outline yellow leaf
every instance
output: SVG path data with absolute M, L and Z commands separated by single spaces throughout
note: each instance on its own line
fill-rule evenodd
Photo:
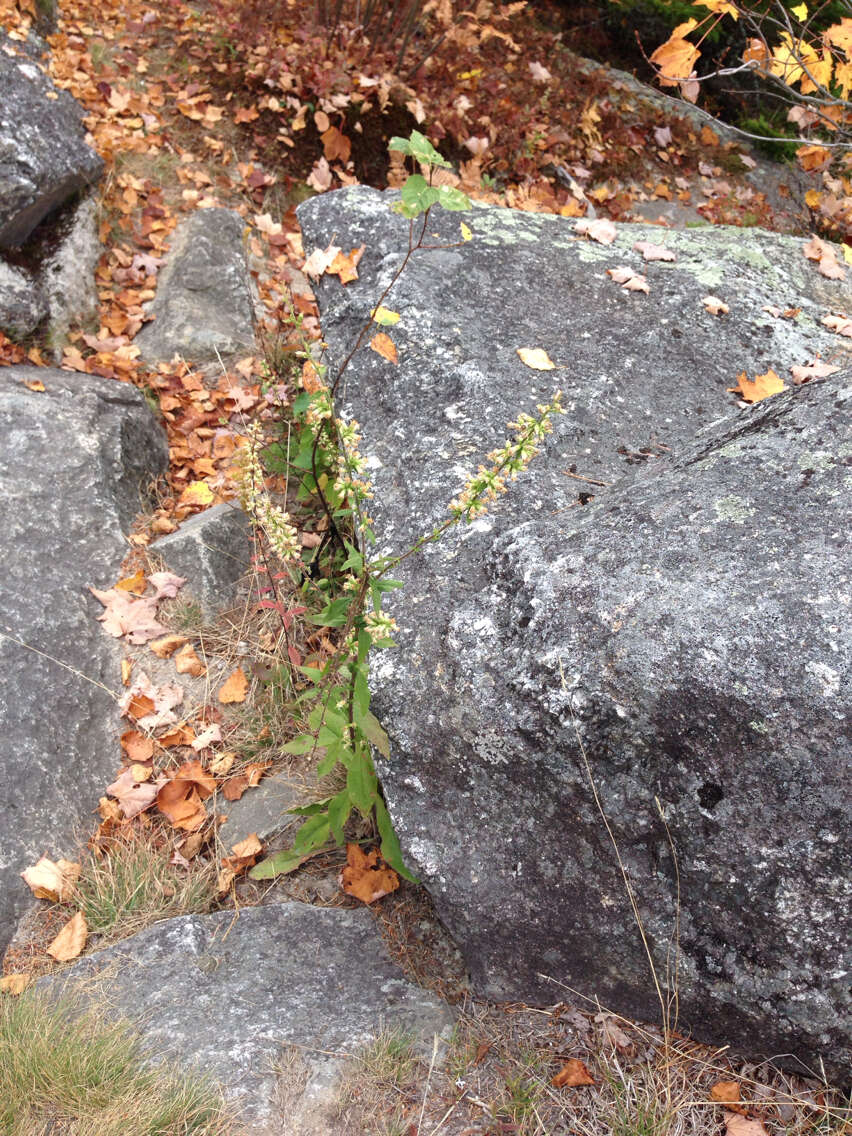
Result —
M 464 241 L 468 241 L 472 239 L 473 235 L 472 231 L 467 224 L 461 221 L 460 226 L 461 235 Z
M 0 992 L 6 993 L 15 996 L 21 994 L 26 987 L 31 983 L 33 975 L 20 973 L 14 973 L 3 977 L 0 981 Z
M 524 364 L 532 369 L 541 370 L 550 370 L 555 369 L 555 365 L 544 350 L 539 348 L 517 348 L 517 353 Z
M 679 81 L 687 79 L 691 76 L 700 55 L 699 50 L 691 43 L 685 39 L 672 37 L 654 51 L 650 58 L 651 62 L 657 66 L 659 70 L 658 78 L 663 85 L 673 86 Z
M 808 14 L 808 10 L 806 4 L 802 3 L 789 9 L 792 13 L 800 22 L 804 22 L 807 18 Z
M 237 668 L 229 677 L 218 692 L 218 698 L 221 703 L 241 703 L 245 701 L 248 690 L 248 680 L 241 668 Z
M 44 392 L 46 388 L 41 380 L 30 380 L 24 381 L 24 385 L 31 391 L 39 393 Z
M 399 322 L 400 318 L 400 314 L 380 305 L 380 306 L 373 310 L 371 314 L 374 321 L 382 326 L 392 326 Z
M 808 145 L 797 148 L 796 156 L 799 163 L 803 170 L 810 171 L 819 169 L 828 164 L 831 157 L 830 151 L 827 149 L 818 145 Z
M 822 195 L 818 190 L 810 189 L 805 193 L 805 203 L 810 209 L 815 210 L 818 208 L 822 200 Z
M 845 52 L 847 56 L 852 55 L 852 19 L 845 17 L 828 28 L 824 34 L 824 38 Z
M 844 243 L 841 246 L 843 253 L 843 258 L 847 263 L 852 264 L 852 246 Z
M 693 0 L 694 5 L 703 7 L 714 13 L 721 15 L 728 14 L 732 16 L 735 20 L 739 18 L 739 12 L 729 0 Z
M 88 934 L 87 924 L 83 913 L 78 911 L 63 927 L 47 948 L 48 953 L 58 961 L 68 961 L 77 957 L 85 945 Z
M 739 394 L 747 403 L 755 403 L 787 389 L 783 381 L 771 368 L 764 374 L 755 376 L 754 381 L 748 379 L 745 371 L 738 376 L 738 386 L 734 388 L 728 388 L 729 393 Z
M 398 355 L 396 346 L 387 334 L 383 333 L 379 333 L 370 340 L 370 347 L 381 356 L 394 364 L 398 364 Z
M 205 507 L 209 505 L 213 502 L 215 495 L 207 483 L 202 481 L 195 481 L 186 486 L 179 499 L 179 504 L 186 506 L 196 505 Z
M 146 587 L 146 575 L 141 569 L 132 576 L 127 577 L 120 580 L 114 585 L 116 589 L 143 594 Z

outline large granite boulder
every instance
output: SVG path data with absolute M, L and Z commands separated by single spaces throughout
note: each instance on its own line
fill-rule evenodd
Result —
M 153 318 L 134 338 L 144 360 L 152 364 L 171 360 L 176 354 L 192 363 L 200 364 L 252 349 L 254 342 L 254 295 L 243 242 L 244 223 L 237 213 L 223 208 L 197 210 L 178 226 L 171 239 L 171 247 L 159 275 L 156 296 L 148 308 Z
M 56 88 L 39 62 L 29 57 L 23 46 L 0 32 L 0 249 L 22 245 L 42 219 L 72 196 L 97 181 L 103 173 L 103 161 L 86 143 L 80 107 L 69 93 Z
M 52 990 L 75 989 L 103 1004 L 102 981 L 111 1012 L 136 1020 L 143 1040 L 153 1054 L 178 1059 L 219 1080 L 237 1115 L 241 1135 L 296 1136 L 306 1130 L 327 1133 L 334 1130 L 333 1090 L 346 1056 L 387 1029 L 410 1031 L 422 1051 L 431 1052 L 434 1036 L 450 1029 L 453 1013 L 438 997 L 410 983 L 388 956 L 369 911 L 314 907 L 291 902 L 163 921 L 117 945 L 81 959 L 64 974 L 41 982 Z M 277 1081 L 288 1046 L 296 1046 L 308 1073 L 302 1093 L 283 1102 Z
M 819 352 L 842 363 L 849 351 L 818 322 L 828 312 L 852 309 L 848 283 L 820 278 L 802 254 L 802 241 L 761 232 L 718 229 L 665 234 L 677 261 L 644 264 L 632 247 L 649 229 L 623 224 L 612 247 L 589 243 L 563 219 L 482 209 L 466 216 L 475 238 L 461 249 L 418 251 L 385 304 L 403 317 L 391 331 L 400 351 L 396 368 L 365 347 L 347 372 L 344 410 L 359 420 L 375 486 L 374 514 L 381 549 L 399 549 L 443 519 L 466 474 L 507 434 L 505 423 L 562 387 L 567 411 L 536 463 L 490 514 L 399 566 L 406 588 L 387 605 L 400 624 L 399 651 L 383 653 L 372 668 L 374 708 L 391 737 L 391 757 L 378 768 L 404 853 L 465 953 L 477 989 L 491 997 L 556 1001 L 568 987 L 629 1015 L 658 1019 L 659 1006 L 621 873 L 589 783 L 593 779 L 631 882 L 661 983 L 679 909 L 681 1029 L 756 1054 L 791 1053 L 839 1072 L 848 1058 L 849 1008 L 842 931 L 849 849 L 842 788 L 848 781 L 850 647 L 843 627 L 849 591 L 843 539 L 848 529 L 848 378 L 836 376 L 742 412 L 727 391 L 737 376 L 811 362 Z M 362 189 L 325 195 L 299 207 L 306 248 L 367 245 L 353 285 L 325 278 L 318 288 L 331 364 L 342 360 L 407 248 L 408 224 L 388 211 L 388 196 Z M 605 273 L 623 263 L 647 274 L 651 294 L 624 292 Z M 523 367 L 518 347 L 543 347 L 561 369 L 552 375 Z M 428 244 L 457 240 L 458 215 L 430 217 Z M 710 316 L 701 300 L 711 289 L 731 306 L 728 317 Z M 777 319 L 764 308 L 800 308 L 797 320 Z M 679 900 L 667 824 L 680 874 Z
M 108 691 L 118 685 L 119 653 L 95 619 L 99 608 L 87 588 L 112 586 L 128 547 L 124 535 L 143 505 L 148 484 L 167 467 L 166 440 L 138 390 L 126 384 L 62 370 L 11 367 L 0 370 L 0 605 L 3 615 L 0 631 L 0 931 L 0 950 L 10 940 L 18 917 L 31 897 L 17 873 L 47 851 L 55 856 L 75 852 L 75 829 L 84 834 L 98 799 L 115 771 L 118 724 L 115 701 Z M 27 389 L 26 383 L 42 383 L 44 391 Z

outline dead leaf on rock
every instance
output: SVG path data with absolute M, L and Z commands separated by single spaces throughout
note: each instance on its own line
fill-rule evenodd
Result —
M 236 752 L 227 752 L 219 755 L 209 766 L 209 771 L 216 776 L 223 776 L 228 773 L 233 764 L 236 759 Z
M 247 677 L 241 668 L 237 668 L 229 676 L 218 692 L 218 699 L 221 704 L 241 703 L 245 701 L 247 695 L 249 684 Z
M 823 362 L 822 360 L 817 359 L 809 365 L 792 365 L 790 369 L 793 379 L 794 384 L 799 385 L 818 378 L 822 378 L 839 371 L 840 367 Z
M 522 347 L 515 350 L 523 363 L 532 369 L 539 370 L 551 370 L 555 369 L 555 365 L 550 359 L 546 351 L 540 348 L 530 348 Z
M 193 729 L 186 724 L 182 724 L 171 730 L 155 738 L 157 745 L 163 748 L 169 748 L 180 746 L 193 745 L 196 739 Z
M 852 319 L 839 315 L 830 314 L 821 319 L 822 324 L 837 334 L 848 337 L 852 337 Z
M 371 349 L 388 361 L 395 364 L 398 364 L 398 354 L 396 346 L 391 338 L 385 332 L 379 332 L 370 341 L 370 345 Z
M 324 250 L 316 248 L 306 260 L 302 269 L 304 274 L 314 279 L 319 279 L 329 268 L 341 251 L 341 247 L 331 244 Z
M 153 739 L 136 730 L 128 730 L 121 735 L 120 742 L 122 748 L 131 762 L 138 763 L 143 763 L 148 761 L 153 757 L 155 746 Z
M 574 228 L 577 233 L 584 235 L 599 243 L 607 245 L 611 244 L 615 241 L 617 234 L 616 226 L 608 219 L 597 219 L 592 221 L 582 218 L 576 222 Z
M 241 799 L 243 794 L 249 786 L 249 778 L 244 774 L 240 774 L 227 779 L 222 787 L 222 793 L 225 799 L 232 802 Z
M 734 388 L 727 388 L 728 392 L 740 395 L 747 403 L 755 403 L 787 389 L 783 381 L 771 368 L 764 374 L 755 376 L 753 381 L 748 379 L 745 371 L 738 376 L 738 386 Z
M 342 890 L 369 905 L 384 896 L 396 890 L 399 886 L 399 878 L 396 872 L 386 865 L 375 848 L 365 854 L 357 843 L 349 843 L 347 847 L 347 865 L 342 870 L 340 880 Z
M 24 870 L 21 874 L 34 896 L 54 902 L 67 902 L 71 897 L 81 870 L 81 864 L 61 859 L 55 863 L 46 857 L 42 857 L 37 863 Z
M 114 589 L 102 590 L 91 588 L 89 590 L 106 610 L 96 618 L 102 622 L 107 633 L 117 638 L 126 635 L 129 642 L 135 644 L 144 643 L 164 634 L 168 629 L 156 619 L 157 597 L 130 599 L 127 593 Z
M 117 799 L 121 811 L 125 819 L 129 819 L 148 809 L 155 801 L 159 788 L 165 783 L 164 779 L 160 778 L 153 782 L 149 780 L 138 784 L 131 767 L 124 770 L 114 782 L 106 788 L 106 792 Z
M 622 286 L 624 290 L 631 291 L 641 291 L 647 293 L 651 292 L 646 277 L 627 266 L 620 266 L 609 270 L 608 268 L 607 273 L 614 281 Z
M 141 569 L 133 575 L 122 579 L 116 582 L 115 588 L 121 590 L 135 593 L 139 596 L 143 595 L 146 589 L 147 580 L 144 573 Z
M 583 1061 L 576 1058 L 567 1060 L 559 1071 L 551 1080 L 551 1084 L 556 1088 L 594 1085 L 594 1081 Z
M 149 643 L 149 648 L 158 658 L 169 658 L 180 648 L 184 646 L 187 642 L 186 636 L 170 633 Z
M 676 261 L 676 255 L 672 250 L 648 241 L 638 241 L 633 246 L 634 250 L 640 252 L 646 261 Z
M 707 295 L 702 300 L 708 313 L 715 316 L 727 314 L 730 310 L 728 305 L 724 301 L 713 295 Z
M 134 718 L 142 729 L 151 731 L 163 726 L 175 724 L 178 720 L 172 710 L 183 702 L 185 692 L 179 684 L 165 684 L 155 687 L 145 672 L 140 672 L 133 684 L 125 693 L 119 703 L 121 713 Z
M 88 934 L 87 924 L 83 913 L 78 911 L 63 927 L 47 948 L 47 952 L 57 961 L 69 961 L 79 956 L 85 945 Z
M 846 275 L 845 269 L 839 263 L 837 257 L 837 250 L 831 245 L 814 235 L 810 241 L 802 246 L 803 253 L 807 258 L 816 262 L 820 273 L 830 279 L 845 279 Z
M 33 975 L 20 973 L 13 973 L 0 978 L 0 992 L 16 996 L 21 994 L 33 980 Z
M 158 601 L 164 598 L 174 598 L 182 586 L 186 583 L 186 579 L 173 573 L 164 571 L 151 574 L 148 578 L 149 583 L 155 588 L 155 594 L 153 598 Z
M 176 655 L 174 660 L 176 669 L 181 674 L 187 673 L 195 677 L 199 677 L 205 674 L 207 669 L 197 655 L 194 648 L 191 644 L 187 643 Z

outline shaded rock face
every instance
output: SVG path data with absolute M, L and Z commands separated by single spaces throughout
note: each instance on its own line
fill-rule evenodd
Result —
M 276 1067 L 287 1043 L 299 1045 L 310 1074 L 304 1092 L 306 1113 L 315 1112 L 331 1089 L 341 1063 L 330 1055 L 349 1052 L 376 1037 L 384 1028 L 410 1030 L 428 1053 L 434 1036 L 452 1025 L 452 1012 L 439 998 L 407 981 L 386 953 L 369 911 L 318 908 L 294 902 L 166 920 L 115 946 L 81 959 L 62 975 L 41 983 L 58 990 L 83 978 L 88 996 L 99 999 L 96 974 L 105 978 L 110 1008 L 135 1020 L 143 1007 L 139 1030 L 152 1053 L 184 1061 L 223 1082 L 239 1115 L 240 1133 L 291 1134 L 291 1121 L 303 1111 L 293 1100 L 283 1116 L 276 1104 Z
M 466 216 L 475 238 L 461 250 L 419 251 L 385 304 L 403 316 L 392 332 L 401 358 L 396 369 L 365 348 L 347 372 L 344 406 L 360 423 L 376 489 L 373 513 L 382 551 L 398 550 L 446 517 L 446 503 L 515 418 L 561 386 L 567 411 L 534 465 L 490 514 L 399 566 L 407 587 L 386 605 L 400 623 L 399 650 L 380 655 L 371 674 L 375 709 L 391 737 L 391 760 L 378 763 L 383 786 L 406 856 L 462 948 L 478 991 L 495 998 L 555 1001 L 571 989 L 629 1015 L 659 1020 L 660 1010 L 618 864 L 589 784 L 592 776 L 630 877 L 661 982 L 678 909 L 680 916 L 680 1025 L 699 1037 L 762 1055 L 789 1053 L 847 1076 L 850 1012 L 842 912 L 848 908 L 849 641 L 848 634 L 849 371 L 742 412 L 724 391 L 736 376 L 837 355 L 838 341 L 820 328 L 821 315 L 850 306 L 849 287 L 816 277 L 793 238 L 722 228 L 664 235 L 679 259 L 660 271 L 631 250 L 649 229 L 622 224 L 612 249 L 581 242 L 562 219 L 479 209 Z M 360 189 L 325 195 L 299 207 L 306 248 L 367 245 L 355 284 L 324 279 L 318 289 L 331 362 L 342 359 L 405 251 L 408 225 L 387 212 L 388 196 Z M 627 295 L 605 276 L 619 263 L 647 272 L 651 295 Z M 520 347 L 543 347 L 562 370 L 553 375 L 527 370 L 514 353 Z M 457 240 L 457 216 L 430 217 L 430 243 Z M 731 305 L 728 319 L 709 317 L 701 301 L 711 290 Z M 801 306 L 798 323 L 772 320 L 761 308 Z
M 172 237 L 171 247 L 158 279 L 157 294 L 149 308 L 155 319 L 143 327 L 134 340 L 147 362 L 169 361 L 177 354 L 194 363 L 214 362 L 218 355 L 228 356 L 251 347 L 254 341 L 254 312 L 252 288 L 243 245 L 243 222 L 237 213 L 221 208 L 198 210 L 179 225 Z
M 37 280 L 24 270 L 8 264 L 0 260 L 0 330 L 14 340 L 21 339 L 32 333 L 47 316 L 49 311 L 48 300 Z
M 11 367 L 0 370 L 0 568 L 1 629 L 33 650 L 0 635 L 0 923 L 0 948 L 5 947 L 30 896 L 17 873 L 47 851 L 55 856 L 75 851 L 74 828 L 86 832 L 99 797 L 116 770 L 118 724 L 116 704 L 106 689 L 117 685 L 119 655 L 95 618 L 100 606 L 87 593 L 88 586 L 111 587 L 128 547 L 124 536 L 142 506 L 147 484 L 167 467 L 166 439 L 137 390 L 128 385 L 61 370 Z M 36 378 L 46 386 L 43 393 L 31 392 L 23 384 Z
M 73 195 L 95 182 L 103 175 L 102 159 L 86 144 L 79 106 L 68 92 L 56 89 L 38 62 L 30 58 L 24 49 L 0 32 L 0 112 L 0 249 L 21 246 L 43 218 Z

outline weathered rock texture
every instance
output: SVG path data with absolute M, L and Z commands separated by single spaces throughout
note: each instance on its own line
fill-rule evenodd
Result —
M 254 313 L 252 287 L 243 246 L 244 223 L 237 213 L 221 208 L 197 210 L 175 230 L 165 264 L 159 274 L 156 296 L 149 309 L 156 318 L 144 326 L 134 340 L 148 362 L 169 361 L 177 354 L 196 364 L 218 359 L 217 355 L 228 356 L 251 347 L 254 341 Z
M 90 196 L 82 199 L 66 211 L 45 242 L 44 256 L 39 258 L 39 276 L 42 289 L 47 298 L 49 309 L 49 338 L 55 359 L 60 359 L 69 328 L 76 323 L 86 326 L 93 323 L 96 330 L 99 304 L 95 273 L 102 251 L 98 231 L 96 200 Z
M 0 260 L 0 331 L 14 340 L 18 340 L 32 333 L 47 316 L 49 310 L 47 298 L 36 279 L 26 271 Z
M 30 58 L 22 47 L 0 32 L 0 189 L 0 248 L 20 246 L 45 216 L 72 196 L 98 180 L 103 172 L 103 160 L 86 144 L 79 106 L 68 92 L 57 90 L 38 62 Z
M 161 557 L 170 570 L 187 578 L 187 592 L 198 600 L 205 619 L 213 619 L 219 611 L 233 600 L 237 583 L 249 569 L 252 552 L 251 524 L 245 513 L 235 504 L 221 504 L 197 514 L 181 524 L 176 531 L 163 537 L 150 547 L 153 554 Z
M 323 1107 L 345 1055 L 378 1035 L 383 1028 L 411 1030 L 430 1051 L 433 1037 L 452 1024 L 452 1012 L 439 998 L 407 981 L 385 951 L 369 911 L 314 907 L 292 902 L 198 916 L 187 916 L 159 923 L 124 942 L 80 960 L 62 976 L 47 981 L 55 990 L 84 978 L 83 991 L 120 1013 L 137 1020 L 143 1039 L 155 1055 L 181 1059 L 220 1080 L 240 1114 L 238 1132 L 292 1136 L 296 1115 Z M 277 1107 L 277 1070 L 287 1045 L 297 1045 L 310 1074 L 300 1100 L 290 1100 L 285 1114 Z M 104 995 L 90 979 L 99 973 L 106 981 Z
M 407 586 L 387 605 L 400 623 L 399 650 L 382 656 L 373 669 L 374 704 L 393 745 L 379 772 L 405 854 L 466 954 L 476 987 L 490 997 L 557 1000 L 569 987 L 635 1017 L 658 1018 L 659 1009 L 621 875 L 590 789 L 580 741 L 628 870 L 662 981 L 677 906 L 674 867 L 658 798 L 673 840 L 680 874 L 681 1026 L 704 1038 L 761 1054 L 791 1052 L 840 1072 L 848 1059 L 849 995 L 842 956 L 850 829 L 842 814 L 849 759 L 848 521 L 849 397 L 844 375 L 741 412 L 725 389 L 736 376 L 846 352 L 818 323 L 827 310 L 849 310 L 849 286 L 820 279 L 801 253 L 802 241 L 749 230 L 701 230 L 664 236 L 679 259 L 669 266 L 641 263 L 631 247 L 650 230 L 624 224 L 613 248 L 589 244 L 561 219 L 478 209 L 466 217 L 475 239 L 461 249 L 418 252 L 385 304 L 403 315 L 395 329 L 399 368 L 365 348 L 347 373 L 344 405 L 361 423 L 376 490 L 374 513 L 381 546 L 398 550 L 445 518 L 447 500 L 506 432 L 505 423 L 562 387 L 567 411 L 537 462 L 488 516 L 399 567 Z M 341 360 L 404 253 L 408 226 L 388 211 L 388 196 L 362 189 L 325 195 L 299 208 L 306 247 L 367 244 L 354 285 L 325 279 L 318 290 L 331 361 Z M 624 293 L 604 271 L 628 263 L 647 274 L 651 295 Z M 544 348 L 561 370 L 551 375 L 525 369 L 514 352 L 521 346 Z M 428 242 L 455 241 L 459 217 L 431 217 Z M 731 305 L 729 318 L 710 317 L 701 301 L 712 290 Z M 767 304 L 802 308 L 798 322 L 774 320 L 761 310 Z
M 84 829 L 116 766 L 118 723 L 115 701 L 105 689 L 117 686 L 118 654 L 95 618 L 100 606 L 87 594 L 88 586 L 111 587 L 127 549 L 124 535 L 142 504 L 147 483 L 166 467 L 166 441 L 139 392 L 129 385 L 60 370 L 13 367 L 0 370 L 0 601 L 0 784 L 0 950 L 8 942 L 30 895 L 17 873 L 41 855 L 74 852 L 74 827 Z M 23 383 L 39 379 L 47 389 L 41 393 L 29 391 Z

